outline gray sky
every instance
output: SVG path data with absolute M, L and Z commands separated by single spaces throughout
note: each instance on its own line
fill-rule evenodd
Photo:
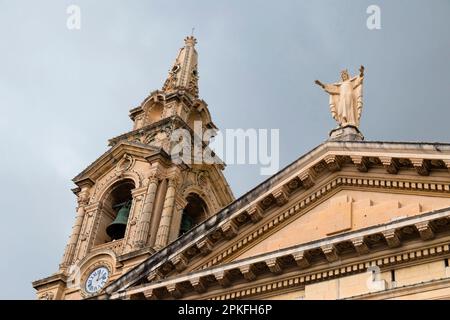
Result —
M 450 142 L 449 118 L 450 85 L 449 0 L 421 1 L 193 1 L 43 0 L 39 1 L 0 0 L 0 141 L 3 151 L 0 160 L 1 229 L 0 242 L 0 298 L 34 298 L 31 281 L 56 272 L 74 220 L 76 202 L 71 190 L 71 179 L 107 149 L 107 139 L 132 129 L 127 110 L 140 104 L 150 91 L 160 88 L 184 38 L 194 25 L 198 42 L 200 82 L 200 95 L 208 104 L 214 121 L 219 128 L 279 128 L 281 168 L 326 139 L 329 131 L 336 125 L 329 114 L 328 96 L 312 82 L 317 78 L 326 83 L 338 80 L 340 70 L 346 68 L 354 75 L 362 63 L 366 67 L 364 107 L 360 128 L 367 140 Z M 266 178 L 259 175 L 259 166 L 229 166 L 224 173 L 237 197 Z M 69 31 L 66 27 L 66 8 L 71 3 L 81 7 L 81 31 Z M 368 30 L 366 9 L 372 3 L 381 7 L 381 30 Z

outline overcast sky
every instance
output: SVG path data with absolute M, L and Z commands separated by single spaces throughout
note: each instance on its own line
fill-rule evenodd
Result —
M 194 26 L 199 56 L 200 95 L 208 104 L 215 124 L 220 128 L 280 128 L 280 162 L 283 167 L 325 140 L 335 124 L 329 113 L 328 96 L 314 84 L 315 78 L 327 83 L 339 80 L 339 70 L 347 68 L 353 76 L 362 63 L 366 68 L 364 95 L 365 104 L 360 127 L 367 140 L 450 142 L 450 85 L 450 0 L 420 1 L 194 1 L 42 0 L 38 1 L 0 0 L 0 139 L 2 150 L 0 161 L 1 228 L 0 232 L 0 298 L 35 298 L 30 282 L 57 271 L 74 220 L 76 203 L 71 179 L 106 150 L 108 139 L 131 129 L 128 110 L 139 105 L 149 92 L 160 88 L 184 38 Z M 258 166 L 228 166 L 224 173 L 237 197 L 268 177 L 260 176 Z M 81 30 L 68 30 L 66 9 L 71 3 L 81 7 Z M 374 3 L 381 8 L 381 30 L 368 30 L 366 8 Z

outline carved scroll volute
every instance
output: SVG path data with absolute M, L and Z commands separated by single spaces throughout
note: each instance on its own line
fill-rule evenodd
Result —
M 87 204 L 88 206 L 90 196 L 89 195 L 89 190 L 91 190 L 87 187 L 84 187 L 80 192 L 78 195 L 77 200 L 78 207 L 85 207 Z
M 148 184 L 154 183 L 157 184 L 161 179 L 162 175 L 161 171 L 156 169 L 151 172 L 148 177 Z

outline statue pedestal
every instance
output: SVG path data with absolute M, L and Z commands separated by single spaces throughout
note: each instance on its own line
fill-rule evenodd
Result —
M 364 137 L 357 127 L 349 125 L 343 127 L 339 127 L 330 131 L 328 141 L 363 141 Z

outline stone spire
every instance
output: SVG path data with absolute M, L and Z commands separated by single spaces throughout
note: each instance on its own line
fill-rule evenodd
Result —
M 181 48 L 165 82 L 162 89 L 164 92 L 169 93 L 174 91 L 183 90 L 197 98 L 198 98 L 198 74 L 197 63 L 198 55 L 195 49 L 195 45 L 197 41 L 193 36 L 189 36 L 184 39 L 185 47 Z

